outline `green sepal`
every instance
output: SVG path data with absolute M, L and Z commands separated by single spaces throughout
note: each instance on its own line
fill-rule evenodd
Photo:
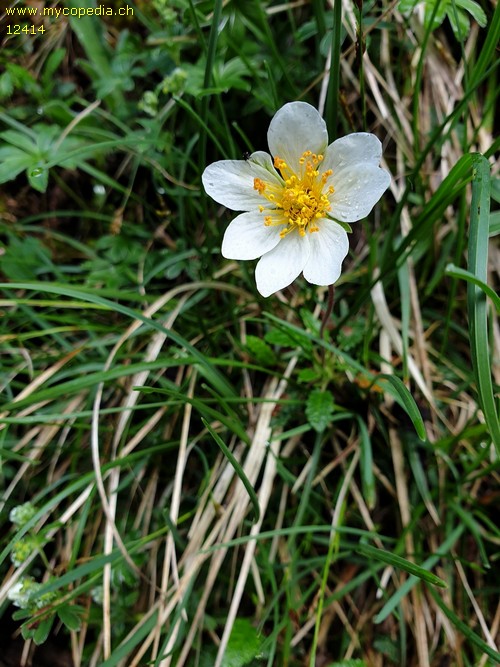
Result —
M 352 233 L 352 229 L 350 225 L 346 222 L 344 222 L 327 215 L 326 217 L 330 220 L 334 221 L 336 223 L 342 227 L 347 233 Z

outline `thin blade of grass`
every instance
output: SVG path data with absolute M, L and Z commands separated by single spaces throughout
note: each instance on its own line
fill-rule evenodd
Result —
M 476 276 L 464 269 L 459 268 L 453 264 L 448 264 L 445 269 L 445 274 L 455 278 L 467 280 L 467 282 L 477 286 L 490 298 L 497 312 L 500 313 L 500 298 L 496 292 L 486 283 L 481 280 Z
M 385 374 L 376 375 L 374 382 L 380 383 L 380 378 L 392 385 L 386 389 L 404 409 L 411 420 L 415 428 L 417 434 L 421 440 L 425 441 L 427 437 L 424 423 L 422 417 L 413 397 L 402 381 L 397 376 Z
M 160 323 L 146 316 L 139 312 L 95 294 L 86 293 L 78 289 L 52 283 L 35 282 L 11 283 L 0 283 L 0 289 L 11 290 L 21 289 L 32 290 L 58 294 L 78 299 L 103 306 L 113 311 L 119 312 L 129 317 L 140 321 L 154 329 L 167 334 L 169 338 L 192 354 L 196 359 L 203 371 L 204 377 L 220 392 L 225 396 L 235 396 L 235 392 L 224 377 L 215 368 L 212 364 L 208 362 L 206 357 L 181 336 L 172 330 L 168 330 Z
M 481 408 L 498 456 L 500 456 L 500 427 L 497 408 L 494 397 L 491 370 L 490 348 L 488 338 L 488 320 L 487 303 L 484 290 L 472 282 L 467 283 L 467 302 L 472 364 L 477 386 L 478 397 Z M 471 213 L 469 236 L 468 261 L 468 272 L 484 285 L 487 283 L 490 195 L 490 167 L 487 159 L 481 155 L 475 155 L 473 165 Z
M 360 543 L 357 548 L 359 552 L 368 557 L 388 564 L 398 569 L 401 569 L 418 578 L 441 588 L 448 588 L 447 584 L 439 577 L 430 572 L 423 567 L 411 562 L 404 558 L 393 553 L 390 553 L 373 546 Z
M 491 647 L 474 632 L 467 623 L 463 622 L 455 613 L 455 612 L 446 605 L 436 591 L 430 588 L 429 591 L 437 605 L 454 626 L 472 643 L 494 660 L 498 664 L 500 664 L 500 653 Z
M 256 523 L 260 518 L 260 510 L 258 498 L 251 484 L 242 467 L 217 433 L 212 428 L 208 422 L 202 417 L 202 421 L 214 440 L 233 467 L 236 473 L 247 491 L 254 510 L 254 519 Z
M 383 622 L 401 602 L 417 582 L 419 578 L 412 576 L 400 586 L 374 618 L 374 623 L 378 624 Z M 434 566 L 442 556 L 446 555 L 452 548 L 465 530 L 465 525 L 459 524 L 448 536 L 436 553 L 425 560 L 422 564 L 422 568 L 429 568 Z

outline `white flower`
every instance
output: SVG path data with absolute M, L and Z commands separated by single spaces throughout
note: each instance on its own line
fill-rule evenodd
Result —
M 202 181 L 206 192 L 217 202 L 232 210 L 244 211 L 230 223 L 223 238 L 222 255 L 229 259 L 247 260 L 261 258 L 256 267 L 256 286 L 263 296 L 267 296 L 289 285 L 302 272 L 308 282 L 318 285 L 331 285 L 340 277 L 341 265 L 349 247 L 347 234 L 340 222 L 350 223 L 365 218 L 390 184 L 390 174 L 379 166 L 382 150 L 380 140 L 370 133 L 355 133 L 336 140 L 329 146 L 326 124 L 315 108 L 305 102 L 293 102 L 284 105 L 272 119 L 268 132 L 268 143 L 272 156 L 262 151 L 255 152 L 246 161 L 224 160 L 213 163 L 204 170 Z

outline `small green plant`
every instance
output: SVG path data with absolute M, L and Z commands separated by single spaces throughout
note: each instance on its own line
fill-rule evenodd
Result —
M 424 12 L 424 27 L 429 28 L 434 31 L 448 18 L 456 38 L 461 41 L 465 40 L 469 33 L 470 27 L 470 16 L 482 27 L 485 27 L 487 22 L 486 15 L 480 4 L 472 0 L 426 0 L 423 4 L 425 8 Z M 399 8 L 402 13 L 409 14 L 415 9 L 418 4 L 421 4 L 421 0 L 401 0 L 399 3 Z
M 60 126 L 38 123 L 29 128 L 11 129 L 0 133 L 0 140 L 3 144 L 0 148 L 0 184 L 12 180 L 24 171 L 31 187 L 38 192 L 44 193 L 48 186 L 50 169 L 57 166 L 69 169 L 76 169 L 84 165 L 87 158 L 94 156 L 97 152 L 89 141 L 81 137 L 68 136 Z

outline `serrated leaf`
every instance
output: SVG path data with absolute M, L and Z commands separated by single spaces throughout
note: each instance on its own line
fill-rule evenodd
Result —
M 300 346 L 307 353 L 312 347 L 310 335 L 305 335 L 302 331 L 294 329 L 294 331 L 277 328 L 278 329 L 273 329 L 266 334 L 264 338 L 269 343 L 289 347 L 293 347 L 295 348 Z
M 273 345 L 279 345 L 285 347 L 292 347 L 296 345 L 296 341 L 294 341 L 290 335 L 286 332 L 278 329 L 273 329 L 265 334 L 264 340 Z
M 313 390 L 308 398 L 306 406 L 306 416 L 311 426 L 318 432 L 322 432 L 330 422 L 333 414 L 333 397 L 329 391 Z
M 222 663 L 222 667 L 243 667 L 251 662 L 260 652 L 261 644 L 261 640 L 257 631 L 248 619 L 240 618 L 235 621 Z
M 304 325 L 305 329 L 311 331 L 312 333 L 319 334 L 320 327 L 320 323 L 314 316 L 311 311 L 305 308 L 301 308 L 299 312 L 302 321 Z
M 318 379 L 318 375 L 316 371 L 312 368 L 306 368 L 299 371 L 297 378 L 299 383 L 305 383 L 314 381 Z
M 246 339 L 246 346 L 252 356 L 263 366 L 270 366 L 275 364 L 277 360 L 275 353 L 269 345 L 262 339 L 256 336 L 248 335 Z

